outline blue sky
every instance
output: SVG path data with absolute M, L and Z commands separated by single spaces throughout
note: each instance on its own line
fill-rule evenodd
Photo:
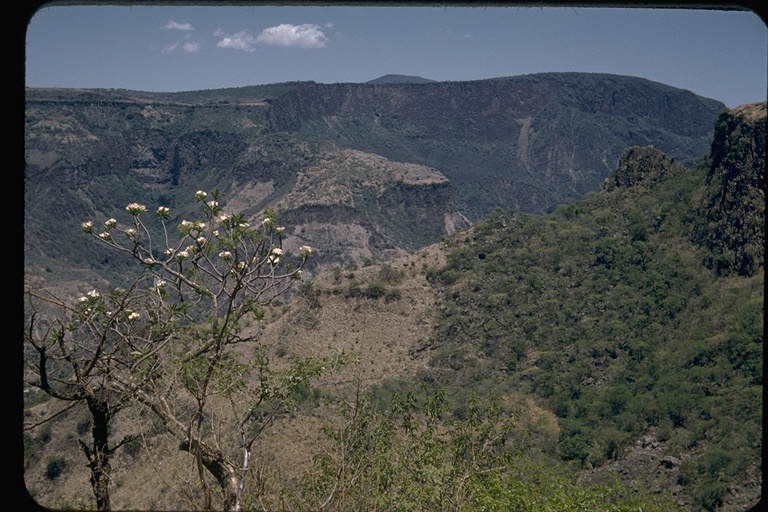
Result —
M 41 9 L 30 19 L 26 34 L 26 86 L 37 87 L 118 88 L 145 91 L 177 91 L 211 89 L 302 80 L 324 83 L 363 82 L 388 74 L 415 75 L 435 80 L 470 80 L 553 71 L 603 72 L 642 77 L 724 102 L 729 107 L 766 100 L 768 85 L 768 27 L 754 12 L 697 10 L 548 7 L 462 7 L 452 3 L 448 7 L 243 5 L 237 6 L 108 6 L 58 6 L 52 2 Z

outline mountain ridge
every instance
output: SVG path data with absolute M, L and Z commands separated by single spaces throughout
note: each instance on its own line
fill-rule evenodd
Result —
M 475 221 L 498 207 L 539 214 L 600 187 L 626 146 L 652 144 L 682 163 L 703 155 L 711 137 L 711 123 L 724 106 L 718 102 L 648 80 L 604 74 L 550 73 L 462 82 L 435 82 L 416 84 L 324 84 L 297 82 L 221 90 L 163 93 L 110 90 L 27 89 L 25 125 L 25 223 L 28 227 L 24 250 L 39 277 L 92 266 L 108 273 L 110 268 L 91 260 L 83 246 L 64 246 L 62 237 L 75 238 L 84 218 L 111 217 L 121 204 L 137 201 L 168 206 L 180 216 L 185 214 L 183 206 L 196 190 L 219 188 L 234 206 L 244 207 L 249 217 L 294 195 L 298 178 L 325 161 L 321 182 L 350 189 L 337 197 L 359 197 L 356 209 L 372 207 L 369 225 L 352 228 L 363 234 L 353 250 L 361 257 L 381 259 L 407 251 Z M 415 211 L 402 208 L 396 220 L 381 210 L 393 196 L 405 204 L 418 205 L 431 185 L 408 185 L 400 179 L 413 164 L 434 170 L 448 181 L 436 188 L 444 197 L 426 238 L 406 226 Z M 372 155 L 360 160 L 362 168 L 379 165 L 378 183 L 363 184 L 348 167 L 350 150 Z M 302 241 L 315 246 L 325 245 L 327 236 L 306 231 Z M 401 246 L 397 229 L 411 230 Z M 434 204 L 416 216 L 427 219 Z M 352 179 L 347 182 L 332 177 L 334 173 Z M 382 186 L 391 187 L 391 193 L 382 195 Z
M 372 80 L 365 82 L 369 84 L 392 83 L 432 83 L 437 81 L 416 76 L 395 74 L 387 74 Z

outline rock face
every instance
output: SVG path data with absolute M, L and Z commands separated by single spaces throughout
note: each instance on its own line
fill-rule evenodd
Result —
M 344 264 L 359 264 L 366 261 L 385 260 L 404 255 L 437 240 L 440 236 L 468 228 L 472 223 L 457 210 L 453 187 L 444 175 L 433 169 L 421 165 L 392 162 L 384 158 L 359 151 L 343 150 L 324 156 L 323 163 L 300 172 L 291 190 L 278 201 L 276 207 L 281 213 L 281 221 L 292 228 L 293 238 L 289 240 L 289 249 L 305 244 L 319 248 L 315 264 L 325 267 L 339 266 L 338 254 L 344 254 Z
M 626 150 L 620 159 L 615 173 L 607 178 L 603 188 L 607 190 L 640 186 L 651 187 L 663 181 L 668 175 L 685 171 L 684 166 L 676 163 L 662 152 L 652 147 L 633 147 Z
M 464 82 L 359 84 L 334 84 L 298 83 L 294 89 L 269 101 L 269 130 L 325 135 L 340 145 L 380 154 L 394 160 L 420 163 L 440 170 L 456 187 L 459 210 L 474 221 L 500 206 L 540 214 L 564 200 L 598 188 L 614 168 L 621 153 L 629 146 L 653 145 L 679 161 L 704 155 L 711 140 L 712 124 L 725 105 L 690 93 L 642 79 L 605 74 L 547 73 L 542 74 Z
M 736 274 L 744 276 L 754 275 L 765 264 L 765 178 L 766 140 L 766 102 L 744 106 L 721 114 L 716 124 L 715 133 L 709 156 L 708 191 L 701 213 L 705 223 L 698 233 L 698 241 L 712 252 L 706 263 L 720 275 Z

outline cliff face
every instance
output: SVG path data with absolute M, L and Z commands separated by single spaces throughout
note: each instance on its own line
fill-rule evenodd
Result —
M 360 151 L 341 150 L 326 153 L 319 163 L 300 172 L 291 189 L 276 203 L 283 223 L 291 227 L 294 237 L 291 243 L 297 246 L 307 244 L 318 248 L 315 264 L 328 267 L 359 263 L 369 260 L 381 260 L 404 255 L 437 240 L 440 236 L 468 228 L 471 223 L 457 210 L 453 185 L 441 173 L 429 167 L 395 162 Z
M 744 106 L 721 114 L 716 124 L 714 137 L 709 156 L 708 186 L 702 209 L 699 213 L 704 223 L 697 235 L 699 242 L 711 251 L 705 264 L 721 275 L 735 274 L 745 276 L 754 275 L 765 264 L 765 178 L 766 140 L 766 102 Z
M 711 140 L 711 126 L 724 105 L 675 88 L 636 78 L 599 74 L 555 73 L 475 81 L 425 84 L 331 84 L 299 83 L 293 90 L 270 101 L 268 116 L 270 130 L 307 133 L 329 137 L 339 145 L 374 152 L 394 160 L 417 162 L 437 168 L 456 185 L 459 209 L 475 221 L 497 207 L 513 208 L 528 212 L 545 212 L 564 200 L 597 188 L 614 169 L 620 155 L 626 147 L 654 145 L 674 159 L 685 160 L 704 155 Z

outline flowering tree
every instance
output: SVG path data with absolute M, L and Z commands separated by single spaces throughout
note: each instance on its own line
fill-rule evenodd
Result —
M 32 351 L 27 359 L 27 383 L 42 390 L 54 399 L 68 403 L 64 410 L 85 401 L 91 416 L 91 444 L 78 440 L 91 472 L 91 485 L 99 510 L 110 510 L 109 486 L 111 470 L 110 458 L 112 453 L 133 437 L 128 435 L 114 446 L 110 446 L 110 432 L 115 415 L 132 403 L 133 393 L 147 383 L 156 373 L 158 360 L 154 355 L 170 341 L 168 320 L 157 307 L 157 298 L 140 292 L 141 281 L 136 281 L 129 290 L 117 288 L 104 295 L 93 289 L 72 305 L 48 293 L 24 290 L 28 301 L 29 320 L 25 332 L 25 340 Z M 109 376 L 124 372 L 133 375 L 132 382 L 124 386 L 115 386 Z M 43 422 L 54 420 L 63 410 L 46 417 Z
M 286 292 L 301 276 L 302 269 L 312 251 L 303 245 L 293 257 L 282 250 L 283 228 L 277 225 L 274 210 L 266 210 L 259 226 L 251 227 L 243 215 L 224 212 L 219 192 L 198 191 L 195 195 L 200 218 L 180 221 L 173 237 L 169 207 L 161 206 L 150 216 L 145 206 L 134 202 L 125 207 L 130 219 L 124 224 L 110 217 L 99 230 L 91 220 L 81 224 L 84 232 L 106 246 L 133 256 L 144 272 L 129 296 L 141 301 L 145 315 L 126 306 L 121 317 L 128 322 L 145 321 L 146 343 L 137 345 L 134 340 L 135 330 L 121 330 L 111 345 L 121 347 L 133 360 L 122 360 L 119 372 L 113 368 L 102 375 L 117 396 L 130 397 L 155 413 L 169 433 L 177 439 L 179 449 L 193 455 L 205 508 L 212 508 L 212 491 L 207 480 L 211 475 L 219 485 L 223 509 L 240 510 L 252 443 L 293 395 L 334 361 L 317 359 L 297 360 L 288 369 L 274 371 L 263 346 L 258 345 L 258 324 L 264 307 Z M 248 359 L 238 347 L 250 342 L 255 349 Z M 49 333 L 47 338 L 55 339 L 60 329 Z M 92 307 L 89 298 L 79 307 Z M 145 373 L 132 371 L 138 363 Z M 101 360 L 102 352 L 93 357 Z

